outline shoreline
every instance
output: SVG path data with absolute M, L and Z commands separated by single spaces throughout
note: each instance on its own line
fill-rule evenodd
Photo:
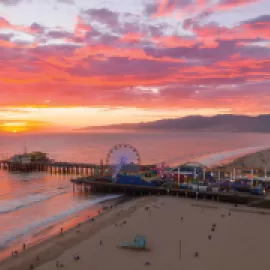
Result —
M 35 268 L 55 259 L 67 250 L 75 245 L 80 243 L 90 238 L 102 229 L 121 220 L 123 217 L 127 217 L 138 208 L 133 204 L 137 201 L 126 198 L 117 204 L 110 209 L 103 211 L 100 215 L 96 216 L 94 222 L 91 221 L 91 219 L 83 223 L 78 226 L 71 228 L 68 231 L 64 232 L 63 236 L 57 235 L 53 236 L 42 242 L 38 244 L 27 249 L 15 257 L 10 257 L 0 262 L 0 270 L 29 270 L 29 265 L 33 264 Z M 145 201 L 154 200 L 154 198 L 142 197 L 137 200 L 142 200 L 143 205 Z M 120 216 L 116 213 L 120 211 L 123 204 L 129 208 L 125 211 L 122 211 Z
M 51 241 L 59 236 L 60 228 L 63 226 L 60 224 L 64 224 L 64 234 L 66 234 L 70 231 L 74 230 L 81 225 L 89 222 L 89 220 L 98 218 L 100 216 L 104 213 L 104 209 L 107 208 L 114 207 L 132 199 L 127 196 L 122 196 L 117 198 L 112 198 L 86 208 L 77 212 L 66 219 L 58 222 L 47 227 L 42 228 L 33 234 L 28 236 L 27 240 L 19 240 L 9 247 L 0 250 L 0 269 L 3 263 L 3 265 L 10 260 L 17 259 L 11 256 L 11 252 L 15 250 L 19 251 L 18 257 L 20 257 L 25 253 Z M 22 246 L 25 242 L 27 247 L 25 251 L 22 251 Z M 95 212 L 91 214 L 88 212 Z
M 68 269 L 91 269 L 102 270 L 110 267 L 121 270 L 126 269 L 134 270 L 144 266 L 147 261 L 157 270 L 170 269 L 195 269 L 199 267 L 203 270 L 224 269 L 254 269 L 254 263 L 261 269 L 268 269 L 269 265 L 267 249 L 262 248 L 269 243 L 265 237 L 270 220 L 270 210 L 262 212 L 258 209 L 251 209 L 245 206 L 234 207 L 230 204 L 200 200 L 196 202 L 192 199 L 167 196 L 147 196 L 126 201 L 104 211 L 92 222 L 86 222 L 65 232 L 63 236 L 56 236 L 39 245 L 29 249 L 15 257 L 0 263 L 1 270 L 28 270 L 31 264 L 38 270 L 55 270 L 57 261 Z M 137 234 L 141 234 L 147 237 L 148 252 L 138 252 L 120 249 L 119 244 L 130 240 Z M 182 258 L 179 260 L 179 238 L 182 242 Z M 211 226 L 214 222 L 217 226 L 216 232 L 211 232 Z M 255 241 L 261 241 L 262 249 L 258 249 Z M 80 257 L 79 261 L 74 260 L 73 255 L 77 253 Z M 193 256 L 196 250 L 200 254 L 198 259 Z M 256 233 L 250 234 L 252 228 Z M 209 241 L 209 234 L 213 236 Z

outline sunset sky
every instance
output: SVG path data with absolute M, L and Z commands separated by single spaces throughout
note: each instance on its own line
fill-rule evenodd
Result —
M 16 132 L 21 131 L 47 130 L 63 131 L 85 126 L 148 121 L 166 118 L 174 118 L 192 114 L 211 115 L 222 113 L 245 114 L 253 115 L 270 112 L 270 0 L 97 0 L 0 0 L 0 131 Z

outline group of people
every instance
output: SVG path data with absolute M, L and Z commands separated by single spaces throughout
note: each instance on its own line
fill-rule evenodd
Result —
M 11 256 L 13 257 L 18 255 L 19 252 L 16 250 L 15 250 L 11 252 Z
M 63 268 L 64 266 L 64 265 L 59 263 L 59 261 L 56 261 L 56 267 L 59 268 Z
M 19 254 L 18 250 L 12 250 L 11 255 L 13 257 L 18 255 Z M 23 251 L 27 250 L 26 249 L 26 245 L 27 244 L 23 243 L 22 248 Z

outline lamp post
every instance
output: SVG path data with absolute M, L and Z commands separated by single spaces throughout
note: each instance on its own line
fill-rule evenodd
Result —
M 193 177 L 195 181 L 196 179 L 196 168 L 194 168 L 193 171 Z
M 251 174 L 251 179 L 252 177 L 251 182 L 251 186 L 253 187 L 254 171 L 252 167 Z
M 180 185 L 180 168 L 178 166 L 178 188 Z

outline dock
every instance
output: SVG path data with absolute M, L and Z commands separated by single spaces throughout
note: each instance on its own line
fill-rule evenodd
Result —
M 78 190 L 93 193 L 107 193 L 128 195 L 133 197 L 157 195 L 162 196 L 167 195 L 188 198 L 207 200 L 217 201 L 230 203 L 237 204 L 247 204 L 253 202 L 253 201 L 264 200 L 263 196 L 252 195 L 244 193 L 239 192 L 235 193 L 231 192 L 201 192 L 203 191 L 198 192 L 194 191 L 175 188 L 153 187 L 146 186 L 126 185 L 114 183 L 96 181 L 91 178 L 84 177 L 72 180 L 71 181 L 73 184 L 73 191 Z
M 108 171 L 111 169 L 107 166 L 102 164 L 97 165 L 95 164 L 85 163 L 63 162 L 35 162 L 27 164 L 23 164 L 11 162 L 7 160 L 0 160 L 0 169 L 9 171 L 32 172 L 47 172 L 53 174 L 68 174 L 87 175 L 89 176 L 106 174 L 106 170 Z

